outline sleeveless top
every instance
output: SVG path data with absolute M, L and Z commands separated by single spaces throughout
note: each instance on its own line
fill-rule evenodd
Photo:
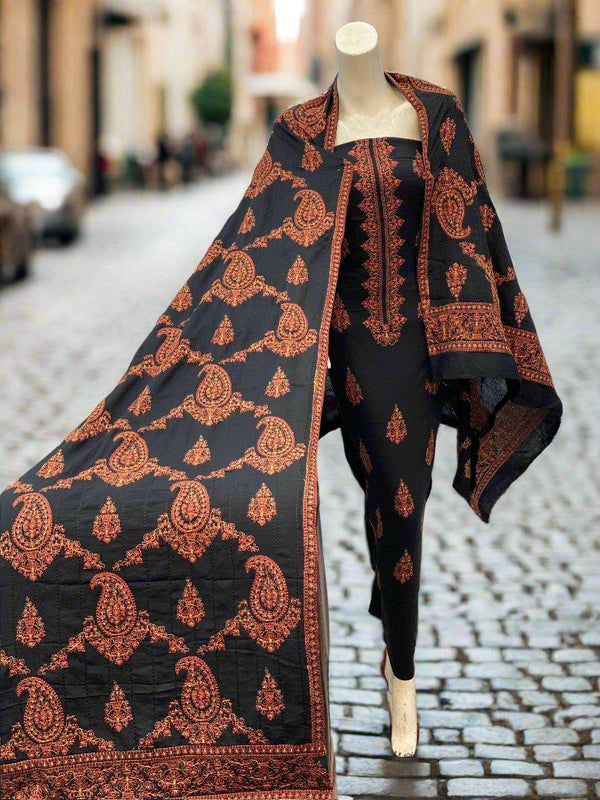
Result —
M 355 164 L 349 197 L 332 323 L 336 327 L 344 313 L 361 313 L 375 341 L 382 345 L 391 345 L 398 342 L 405 317 L 403 313 L 409 304 L 415 312 L 418 301 L 417 259 L 424 195 L 421 141 L 402 137 L 382 136 L 354 140 L 335 146 L 335 151 Z

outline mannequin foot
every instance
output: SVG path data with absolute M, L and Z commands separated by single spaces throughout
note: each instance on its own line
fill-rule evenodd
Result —
M 415 678 L 404 680 L 398 678 L 394 675 L 386 648 L 384 648 L 384 654 L 381 664 L 381 672 L 387 683 L 387 699 L 390 713 L 391 729 L 391 744 L 394 754 L 399 757 L 405 758 L 414 756 L 418 745 L 419 735 L 419 728 L 416 698 Z

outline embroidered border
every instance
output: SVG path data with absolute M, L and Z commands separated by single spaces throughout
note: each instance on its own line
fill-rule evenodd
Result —
M 494 310 L 494 305 L 489 303 L 464 301 L 428 308 L 422 316 L 431 355 L 453 351 L 490 351 L 512 355 L 512 351 L 506 339 L 504 326 Z

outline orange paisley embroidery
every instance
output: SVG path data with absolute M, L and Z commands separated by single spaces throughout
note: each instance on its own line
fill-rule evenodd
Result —
M 22 505 L 9 531 L 0 532 L 0 556 L 9 562 L 17 570 L 29 580 L 34 581 L 38 580 L 49 566 L 63 549 L 65 558 L 78 556 L 82 558 L 85 569 L 101 569 L 105 567 L 97 554 L 83 548 L 78 541 L 67 538 L 63 526 L 54 523 L 50 504 L 45 496 L 39 493 L 31 492 L 17 497 L 13 502 L 13 506 Z
M 155 529 L 144 535 L 142 542 L 126 553 L 125 557 L 114 564 L 113 568 L 116 572 L 123 567 L 142 563 L 143 550 L 157 548 L 162 540 L 184 558 L 193 563 L 200 559 L 219 534 L 223 540 L 237 540 L 239 551 L 249 550 L 254 552 L 258 549 L 253 536 L 238 531 L 233 523 L 229 523 L 222 519 L 221 510 L 211 506 L 209 494 L 205 486 L 197 481 L 191 480 L 181 480 L 171 485 L 170 489 L 177 492 L 168 513 L 164 513 L 159 516 Z
M 471 225 L 464 226 L 464 218 L 467 206 L 473 203 L 477 190 L 477 185 L 474 180 L 468 184 L 455 169 L 448 167 L 443 167 L 440 171 L 434 185 L 431 200 L 431 211 L 435 214 L 440 225 L 448 236 L 455 239 L 461 239 L 471 234 Z
M 172 736 L 172 731 L 176 730 L 189 744 L 212 744 L 218 741 L 227 728 L 231 728 L 233 734 L 246 735 L 249 743 L 266 743 L 267 739 L 262 731 L 253 729 L 246 724 L 243 718 L 234 714 L 231 700 L 222 697 L 214 674 L 207 663 L 197 656 L 185 656 L 175 664 L 175 673 L 179 675 L 183 670 L 187 673 L 179 699 L 171 701 L 166 717 L 156 722 L 152 731 L 140 739 L 139 748 L 151 748 L 155 740 Z
M 82 729 L 74 715 L 66 715 L 56 690 L 42 678 L 30 676 L 20 680 L 15 689 L 15 693 L 18 698 L 24 691 L 28 693 L 23 714 L 23 721 L 14 724 L 9 740 L 0 746 L 0 761 L 14 760 L 19 752 L 25 753 L 30 759 L 45 758 L 68 754 L 76 744 L 80 749 L 91 746 L 103 751 L 116 749 L 114 743 L 98 737 L 91 729 Z
M 81 632 L 70 638 L 68 644 L 59 651 L 53 654 L 49 664 L 42 665 L 38 670 L 39 674 L 67 668 L 69 653 L 84 653 L 86 645 L 92 646 L 109 661 L 119 666 L 128 661 L 142 642 L 147 638 L 154 643 L 161 641 L 166 642 L 171 653 L 185 653 L 189 650 L 183 638 L 175 636 L 167 631 L 164 626 L 152 623 L 147 610 L 138 610 L 132 591 L 124 579 L 112 573 L 102 572 L 94 575 L 89 583 L 91 590 L 100 587 L 101 593 L 97 603 L 95 616 L 88 616 L 83 620 Z

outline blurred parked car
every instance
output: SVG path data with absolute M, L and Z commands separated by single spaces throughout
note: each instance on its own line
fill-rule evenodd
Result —
M 36 237 L 52 236 L 57 238 L 63 243 L 68 243 L 79 235 L 82 215 L 85 207 L 87 196 L 85 175 L 73 166 L 66 154 L 58 148 L 40 148 L 7 149 L 0 153 L 0 182 L 8 196 L 15 202 L 27 206 L 32 230 Z
M 34 245 L 34 239 L 30 230 L 27 210 L 24 206 L 14 203 L 0 188 L 0 284 L 9 283 L 26 277 L 29 265 L 29 257 Z

